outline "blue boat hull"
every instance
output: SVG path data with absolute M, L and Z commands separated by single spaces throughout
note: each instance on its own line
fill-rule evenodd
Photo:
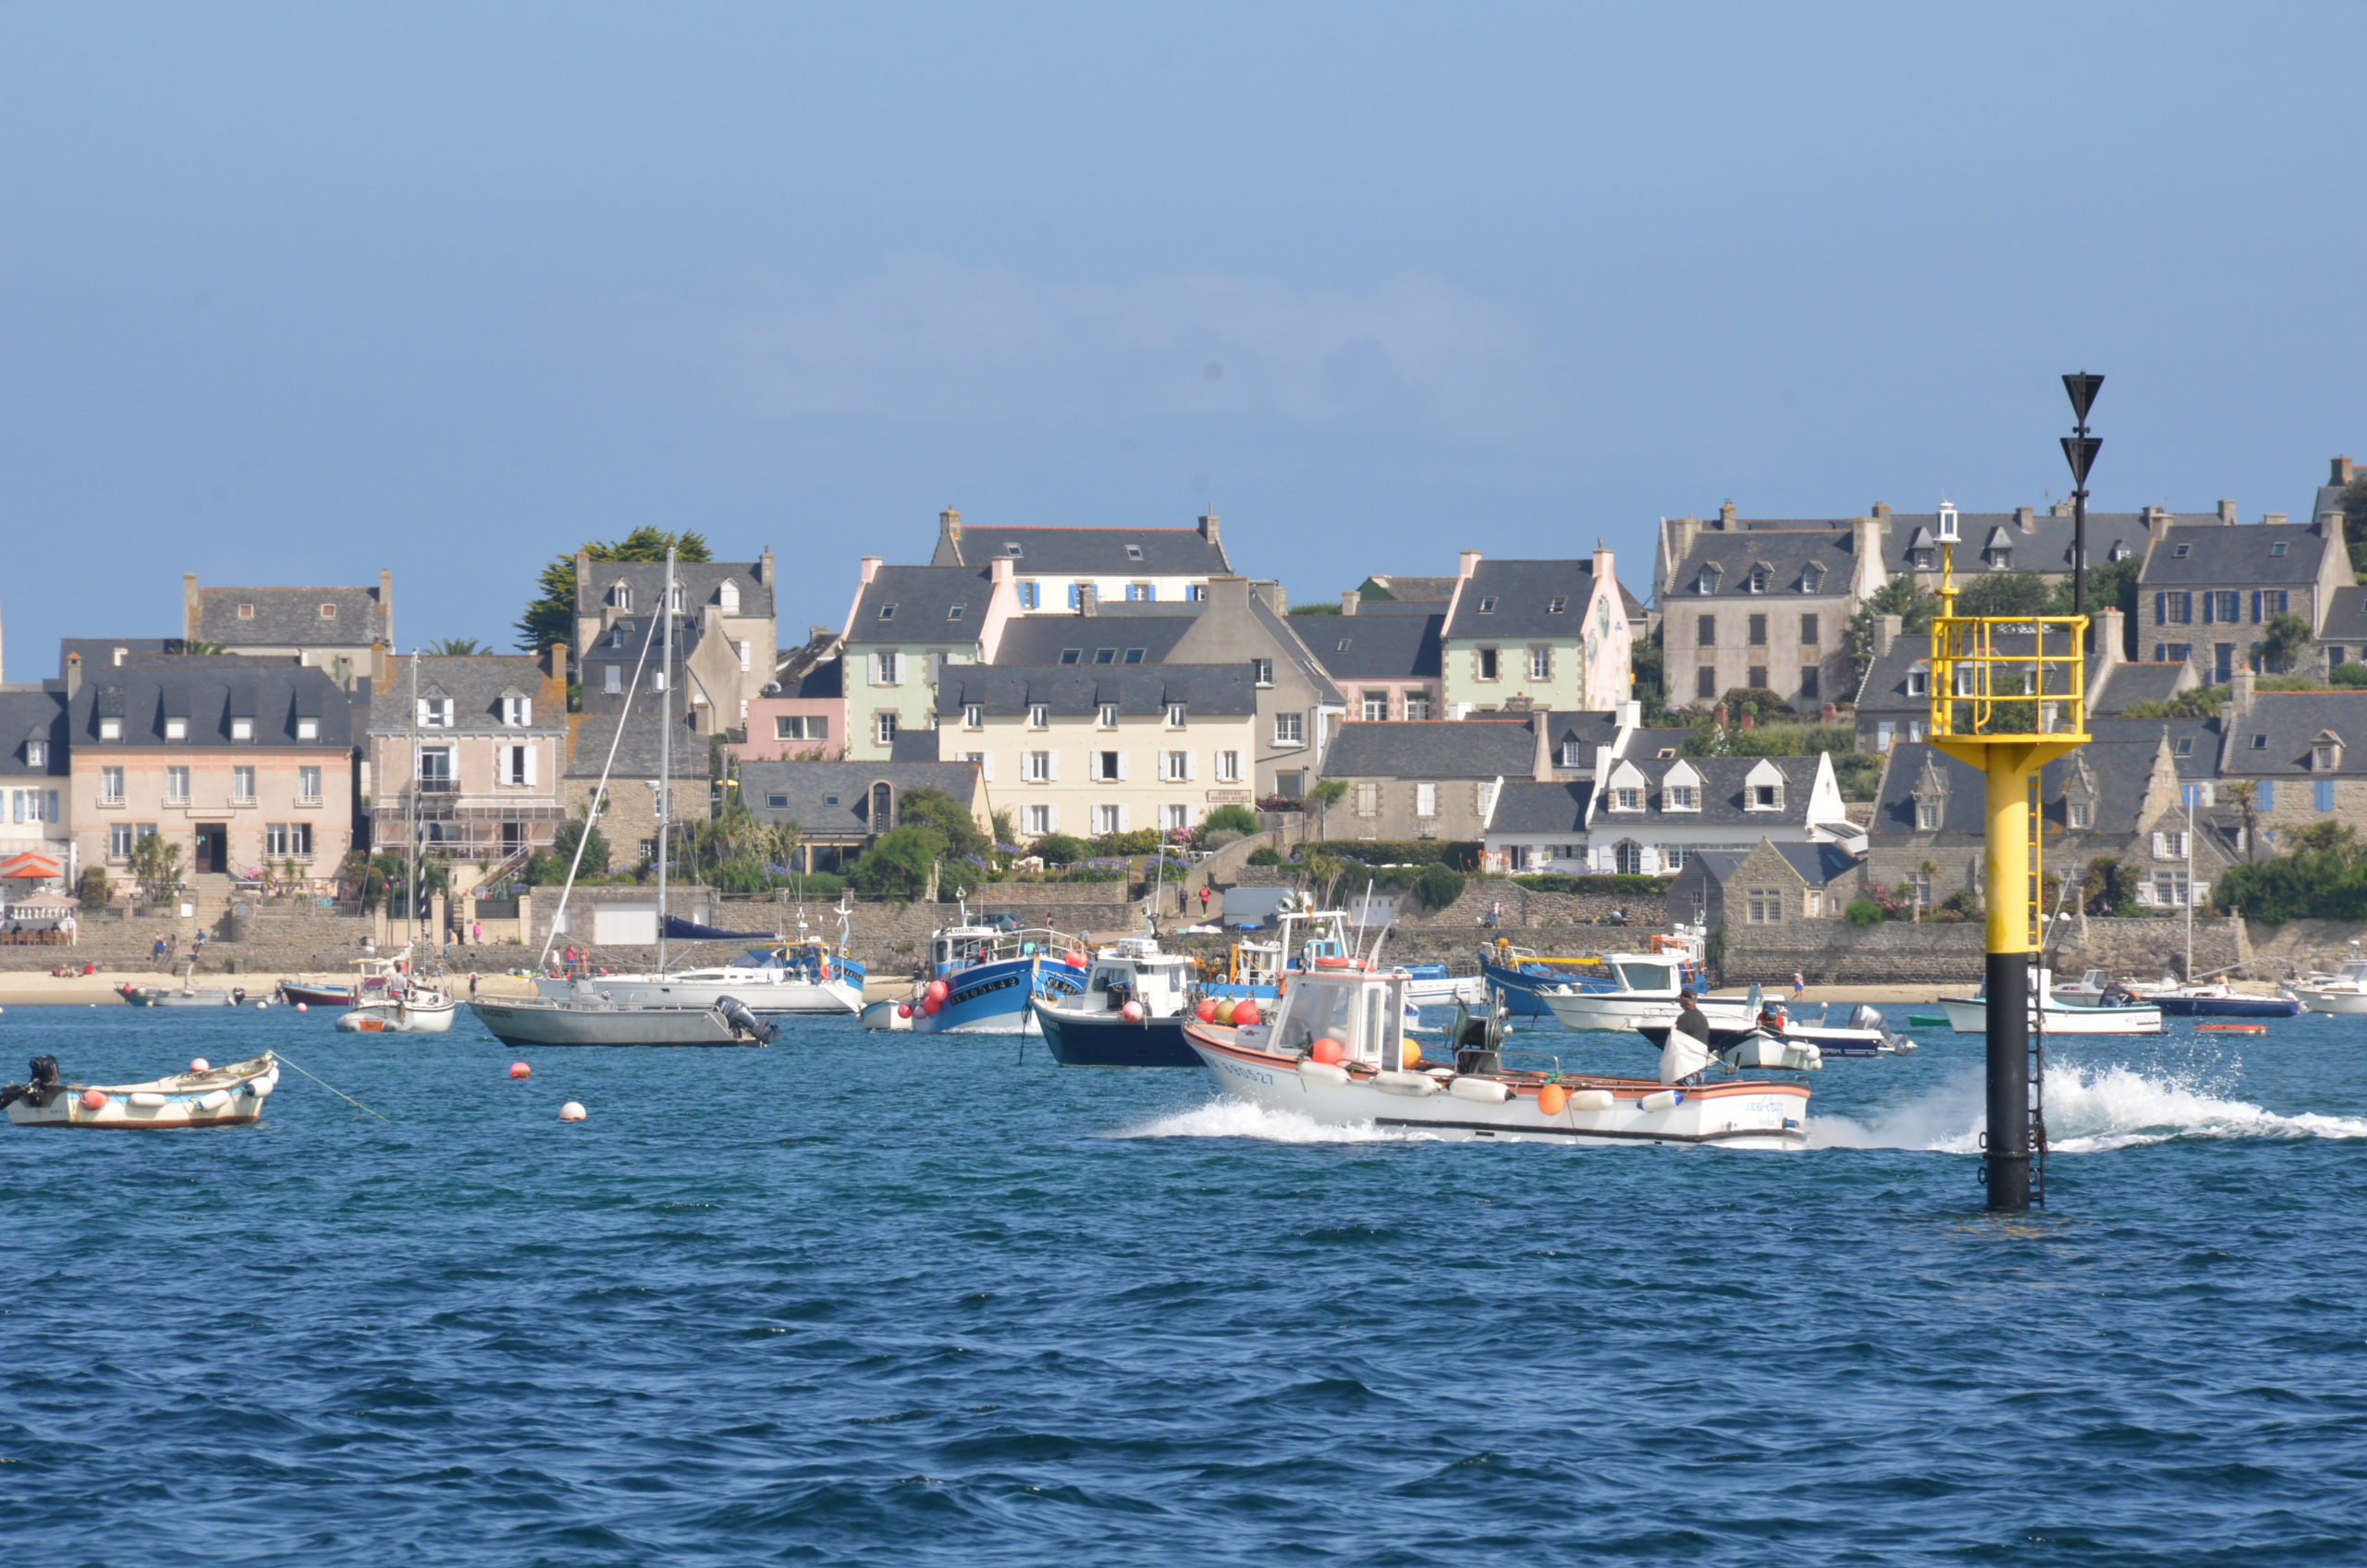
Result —
M 1489 991 L 1502 993 L 1505 1016 L 1525 1018 L 1551 1017 L 1551 1010 L 1537 995 L 1540 987 L 1570 985 L 1581 991 L 1608 991 L 1615 988 L 1604 981 L 1526 972 L 1482 959 L 1480 968 Z
M 1032 995 L 1058 998 L 1081 995 L 1085 981 L 1084 972 L 1058 963 L 1041 963 L 1032 956 L 976 965 L 948 977 L 949 992 L 936 1015 L 916 1009 L 911 1021 L 914 1033 L 985 1033 L 1015 1034 L 1022 1028 Z
M 1063 1067 L 1197 1068 L 1203 1064 L 1183 1037 L 1184 1017 L 1131 1023 L 1118 1018 L 1093 1020 L 1057 1016 L 1050 1009 L 1037 1008 L 1034 1017 L 1054 1059 Z
M 2290 998 L 2248 997 L 2197 998 L 2165 996 L 2157 998 L 2148 996 L 2144 1000 L 2159 1008 L 2164 1016 L 2239 1018 L 2287 1018 L 2299 1015 L 2300 1004 Z

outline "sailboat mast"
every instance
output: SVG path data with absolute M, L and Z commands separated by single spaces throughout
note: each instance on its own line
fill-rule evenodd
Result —
M 2188 785 L 2181 790 L 2185 796 L 2187 825 L 2183 846 L 2185 850 L 2185 964 L 2181 978 L 2182 984 L 2193 984 L 2193 920 L 2194 898 L 2192 877 L 2192 853 L 2194 834 L 2193 809 L 2195 793 L 2199 792 L 2199 786 Z
M 676 548 L 669 544 L 666 557 L 666 576 L 661 599 L 662 669 L 659 696 L 660 744 L 659 775 L 656 791 L 658 814 L 656 969 L 661 981 L 667 969 L 668 864 L 669 854 L 671 721 L 670 715 L 673 666 L 673 614 L 676 560 Z
M 407 948 L 415 937 L 419 923 L 420 871 L 419 849 L 420 832 L 420 792 L 424 781 L 423 761 L 421 751 L 419 700 L 418 691 L 419 655 L 415 647 L 411 665 L 411 747 L 415 775 L 419 780 L 411 792 L 408 829 L 410 867 L 406 908 L 407 920 L 413 929 L 406 943 Z

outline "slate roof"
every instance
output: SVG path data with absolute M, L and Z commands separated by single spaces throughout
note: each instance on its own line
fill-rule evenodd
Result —
M 845 662 L 842 656 L 834 656 L 811 665 L 791 683 L 784 683 L 779 695 L 806 699 L 835 699 L 845 695 Z
M 2059 825 L 2065 821 L 2064 791 L 2069 767 L 2083 762 L 2096 780 L 2098 813 L 2089 831 L 2112 837 L 2134 832 L 2161 741 L 2166 736 L 2172 747 L 2174 771 L 2183 783 L 2214 778 L 2220 755 L 2219 720 L 2091 719 L 2091 743 L 2043 767 L 2041 785 L 2042 800 L 2048 820 Z M 1897 839 L 1918 836 L 1914 792 L 1928 757 L 1937 764 L 1949 784 L 1939 832 L 1980 839 L 1985 832 L 1982 812 L 1984 782 L 1981 773 L 1920 742 L 1902 742 L 1894 747 L 1869 830 L 1870 840 Z
M 962 564 L 979 569 L 994 558 L 1010 558 L 1017 577 L 1047 574 L 1088 577 L 1208 577 L 1233 574 L 1220 542 L 1206 539 L 1196 528 L 1162 529 L 1063 527 L 1000 527 L 965 523 L 959 538 L 951 542 L 952 560 L 938 559 L 938 566 Z M 941 541 L 938 557 L 947 554 Z
M 900 763 L 925 762 L 934 763 L 939 760 L 938 732 L 932 728 L 906 727 L 899 729 L 890 743 L 890 760 Z
M 2324 624 L 2318 634 L 2320 643 L 2355 643 L 2367 644 L 2367 586 L 2345 585 L 2333 590 L 2330 595 Z
M 2255 692 L 2249 712 L 2236 715 L 2228 723 L 2229 741 L 2225 751 L 2224 772 L 2232 777 L 2271 777 L 2355 778 L 2367 774 L 2367 692 Z M 2312 744 L 2319 733 L 2330 731 L 2344 742 L 2336 766 L 2330 773 L 2312 768 Z
M 1456 778 L 1528 780 L 1532 771 L 1535 740 L 1530 725 L 1521 720 L 1453 720 L 1344 724 L 1330 744 L 1321 773 L 1325 778 L 1379 778 L 1431 780 Z
M 2317 533 L 2313 526 L 2297 524 L 2229 526 L 2214 521 L 2208 525 L 2174 526 L 2165 531 L 2147 559 L 2140 581 L 2140 590 L 2168 587 L 2220 588 L 2257 584 L 2305 586 L 2316 580 L 2324 552 L 2339 543 Z M 2279 544 L 2286 547 L 2282 556 L 2272 553 Z
M 1582 638 L 1588 629 L 1586 618 L 1594 583 L 1592 557 L 1550 560 L 1481 559 L 1464 586 L 1452 621 L 1441 632 L 1444 637 Z M 1564 608 L 1555 612 L 1550 606 L 1558 598 Z
M 1837 844 L 1789 842 L 1771 845 L 1811 888 L 1821 889 L 1855 871 L 1862 862 Z M 1730 880 L 1744 861 L 1756 851 L 1756 846 L 1747 851 L 1703 851 L 1687 856 L 1686 870 L 1699 864 L 1703 875 L 1723 884 Z
M 2133 704 L 2143 702 L 2166 702 L 2179 692 L 2181 680 L 2192 668 L 2186 662 L 2170 663 L 2123 663 L 2113 667 L 2101 692 L 2090 692 L 2091 718 L 2117 715 Z
M 1929 715 L 1929 695 L 1909 695 L 1907 678 L 1919 666 L 1929 668 L 1931 637 L 1926 634 L 1895 636 L 1889 648 L 1872 660 L 1856 695 L 1858 714 L 1894 713 Z
M 1649 781 L 1641 812 L 1611 811 L 1606 802 L 1597 802 L 1593 827 L 1599 832 L 1659 826 L 1794 826 L 1805 824 L 1809 800 L 1817 777 L 1820 757 L 1724 757 L 1627 759 Z M 1745 809 L 1744 780 L 1762 763 L 1772 763 L 1783 776 L 1782 806 L 1776 811 Z M 1662 785 L 1666 774 L 1684 763 L 1702 779 L 1699 811 L 1663 811 Z M 1594 781 L 1598 795 L 1612 787 L 1607 774 Z
M 618 749 L 610 778 L 612 790 L 619 782 L 656 778 L 662 740 L 656 729 L 655 708 L 637 703 Z M 584 713 L 575 717 L 570 763 L 565 778 L 595 780 L 600 777 L 619 720 L 616 713 Z M 688 718 L 677 710 L 669 776 L 678 779 L 705 779 L 709 777 L 710 751 L 708 738 L 696 732 Z
M 989 717 L 1021 714 L 1034 704 L 1047 705 L 1053 714 L 1068 716 L 1095 713 L 1100 704 L 1116 704 L 1122 717 L 1159 715 L 1172 703 L 1184 703 L 1192 716 L 1238 717 L 1256 713 L 1256 686 L 1246 660 L 1237 665 L 1067 667 L 948 666 L 940 674 L 936 712 L 956 721 L 967 704 L 982 704 Z
M 58 675 L 63 679 L 69 655 L 80 653 L 84 671 L 115 667 L 117 651 L 122 650 L 125 663 L 176 655 L 169 651 L 180 644 L 181 639 L 142 638 L 69 638 L 61 640 Z
M 1620 755 L 1639 761 L 1660 760 L 1658 753 L 1663 750 L 1669 750 L 1672 757 L 1681 755 L 1684 742 L 1693 737 L 1695 730 L 1688 729 L 1638 729 L 1631 732 Z
M 453 699 L 453 727 L 430 733 L 522 733 L 564 730 L 568 716 L 539 698 L 544 677 L 538 657 L 531 655 L 456 656 L 423 655 L 418 661 L 417 694 L 422 699 L 437 693 Z M 373 696 L 367 722 L 372 734 L 409 733 L 414 715 L 411 660 L 391 660 L 387 680 Z M 531 725 L 518 731 L 501 723 L 502 697 L 513 693 L 534 701 Z
M 1367 577 L 1357 590 L 1367 604 L 1407 603 L 1441 606 L 1452 599 L 1458 578 L 1454 576 L 1404 576 L 1375 574 Z
M 591 646 L 576 654 L 584 712 L 617 712 L 622 709 L 635 667 L 641 660 L 644 639 L 650 643 L 641 697 L 635 704 L 636 717 L 655 715 L 647 676 L 662 668 L 664 646 L 656 641 L 654 630 L 661 618 L 653 615 L 619 616 Z M 677 685 L 683 684 L 682 668 L 703 639 L 703 625 L 695 619 L 678 615 L 673 620 Z M 611 693 L 607 689 L 606 666 L 619 666 L 620 692 Z M 396 680 L 399 666 L 390 667 L 389 684 L 399 690 L 407 683 L 407 675 Z
M 352 748 L 354 706 L 346 692 L 318 668 L 228 655 L 161 659 L 153 663 L 85 673 L 81 689 L 69 702 L 70 745 L 105 751 L 122 748 L 264 747 L 339 752 Z M 229 737 L 233 717 L 254 719 L 254 740 L 235 741 Z M 121 740 L 101 740 L 97 719 L 104 716 L 123 719 Z M 188 720 L 186 740 L 166 740 L 165 721 L 170 716 Z M 318 720 L 318 739 L 299 741 L 295 729 L 300 717 Z
M 1959 512 L 1956 565 L 1961 576 L 1989 570 L 1981 554 L 1994 540 L 2005 544 L 2013 553 L 2007 570 L 2064 573 L 2071 570 L 2076 519 L 2067 509 L 2059 515 L 2051 510 L 2033 512 L 2030 528 L 2025 532 L 2013 513 Z M 2091 511 L 2086 519 L 2088 557 L 2091 568 L 2105 565 L 2123 555 L 2142 555 L 2151 537 L 2142 513 L 2106 513 Z M 1936 548 L 1937 512 L 1891 514 L 1883 536 L 1883 566 L 1888 573 L 1933 570 L 1914 567 L 1911 554 L 1919 545 Z M 2218 525 L 2221 521 L 2215 513 L 2173 514 L 2177 521 Z
M 350 586 L 297 587 L 200 587 L 196 638 L 227 647 L 336 645 L 366 648 L 375 642 L 391 642 L 389 606 L 380 605 L 377 587 Z
M 899 761 L 883 763 L 801 761 L 742 763 L 740 773 L 740 799 L 751 813 L 768 823 L 795 822 L 805 837 L 816 839 L 860 839 L 877 831 L 869 820 L 871 786 L 888 782 L 900 798 L 912 789 L 937 789 L 965 806 L 973 805 L 978 787 L 978 767 L 967 763 Z
M 1616 713 L 1582 710 L 1562 710 L 1547 713 L 1547 736 L 1551 756 L 1558 768 L 1564 742 L 1574 740 L 1579 742 L 1585 761 L 1581 766 L 1586 771 L 1592 771 L 1596 748 L 1611 744 L 1617 735 L 1618 725 Z
M 1356 616 L 1336 618 L 1336 624 L 1294 628 L 1335 680 L 1436 680 L 1441 673 L 1441 636 L 1445 618 L 1441 613 L 1366 615 L 1360 610 Z M 1335 618 L 1320 618 L 1330 624 Z
M 960 566 L 882 566 L 864 588 L 846 635 L 848 644 L 975 643 L 994 587 L 986 570 Z
M 0 778 L 61 778 L 69 772 L 66 699 L 61 692 L 45 689 L 25 691 L 0 691 Z M 26 755 L 27 741 L 46 741 L 45 760 L 40 766 L 29 766 Z
M 1490 836 L 1503 833 L 1554 833 L 1584 835 L 1586 804 L 1593 787 L 1588 780 L 1574 779 L 1539 783 L 1525 779 L 1506 781 L 1501 791 L 1486 830 Z
M 738 617 L 770 618 L 775 615 L 773 588 L 759 578 L 759 562 L 677 562 L 674 577 L 681 592 L 681 611 L 694 619 L 706 606 L 719 604 L 723 582 L 730 581 L 737 586 L 739 598 Z M 631 587 L 634 610 L 645 613 L 657 606 L 666 577 L 665 563 L 593 561 L 579 588 L 578 612 L 587 617 L 601 614 L 612 586 L 621 580 Z
M 997 666 L 1052 667 L 1066 664 L 1092 667 L 1164 663 L 1178 643 L 1196 623 L 1196 611 L 1171 603 L 1127 607 L 1163 611 L 1156 615 L 1111 615 L 1112 605 L 1095 616 L 1052 614 L 1017 617 L 1007 622 L 994 658 Z
M 1821 570 L 1815 596 L 1839 596 L 1848 592 L 1855 566 L 1854 535 L 1846 525 L 1835 531 L 1806 529 L 1701 530 L 1667 580 L 1662 605 L 1662 613 L 1675 613 L 1684 600 L 1711 597 L 1778 600 L 1809 596 L 1802 587 L 1812 566 Z M 1754 567 L 1768 568 L 1767 590 L 1753 595 L 1748 587 Z M 1713 588 L 1705 594 L 1699 586 L 1704 570 L 1717 567 Z
M 2324 484 L 2316 488 L 2311 511 L 2303 521 L 2312 522 L 2329 513 L 2343 514 L 2345 486 Z

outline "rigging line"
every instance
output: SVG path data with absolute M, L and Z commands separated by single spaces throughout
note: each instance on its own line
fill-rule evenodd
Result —
M 275 1053 L 276 1060 L 284 1063 L 350 1103 L 384 1121 L 391 1122 L 391 1119 L 386 1117 L 340 1091 L 285 1057 L 284 1053 Z
M 593 827 L 593 820 L 605 805 L 608 782 L 621 738 L 629 723 L 632 705 L 638 693 L 655 629 L 654 622 L 644 638 L 603 767 L 570 869 L 558 909 L 554 913 L 536 967 L 538 971 L 546 968 L 550 951 L 566 913 L 569 900 Z

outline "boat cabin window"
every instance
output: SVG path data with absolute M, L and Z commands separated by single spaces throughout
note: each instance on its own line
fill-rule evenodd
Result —
M 2367 984 L 2367 960 L 2347 962 L 2339 966 L 2338 974 L 2340 979 L 2357 984 Z
M 1627 962 L 1614 965 L 1623 987 L 1629 990 L 1674 990 L 1678 983 L 1674 966 L 1661 963 Z

